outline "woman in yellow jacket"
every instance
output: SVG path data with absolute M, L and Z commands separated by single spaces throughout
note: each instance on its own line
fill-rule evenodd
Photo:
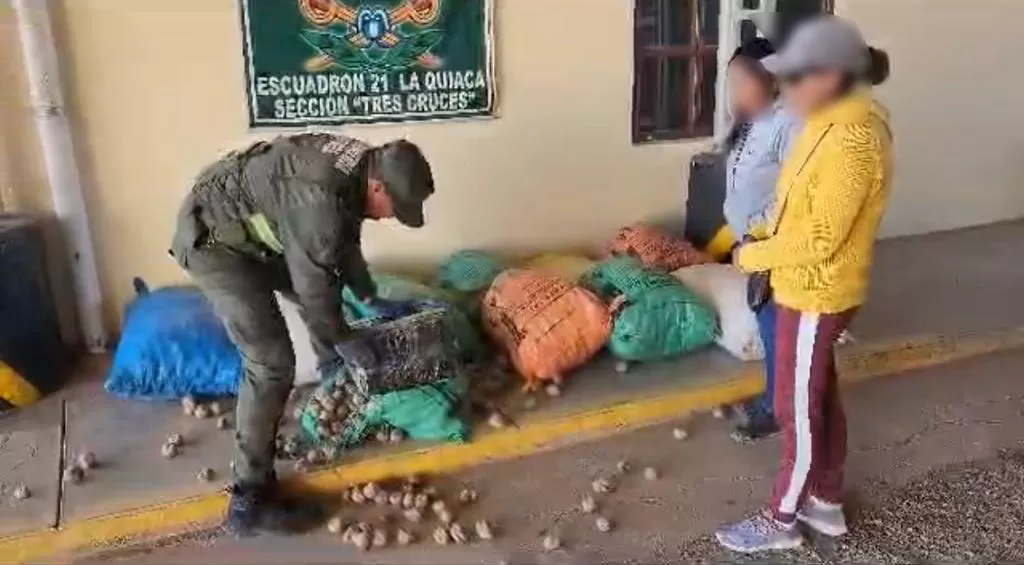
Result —
M 787 105 L 805 120 L 805 128 L 795 141 L 781 170 L 776 190 L 776 207 L 766 227 L 767 239 L 742 245 L 734 254 L 734 264 L 747 273 L 768 273 L 771 299 L 777 305 L 775 413 L 783 432 L 783 458 L 769 509 L 751 518 L 718 530 L 717 537 L 724 546 L 742 552 L 794 548 L 803 542 L 795 526 L 798 520 L 824 534 L 838 537 L 847 531 L 840 499 L 846 453 L 846 424 L 838 390 L 833 344 L 866 297 L 875 238 L 890 190 L 892 165 L 891 136 L 886 113 L 874 100 L 869 87 L 887 79 L 889 67 L 886 54 L 868 46 L 855 26 L 844 20 L 827 15 L 801 25 L 779 53 L 762 63 L 782 80 Z

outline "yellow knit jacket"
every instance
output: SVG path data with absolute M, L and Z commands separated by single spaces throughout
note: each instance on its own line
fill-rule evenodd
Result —
M 886 110 L 876 103 L 868 89 L 855 92 L 810 118 L 783 165 L 776 189 L 776 210 L 764 230 L 771 236 L 764 240 L 744 245 L 737 252 L 735 262 L 745 272 L 770 271 L 771 286 L 777 303 L 796 310 L 819 313 L 838 313 L 861 305 L 866 298 L 876 235 L 890 192 L 892 172 L 892 137 Z

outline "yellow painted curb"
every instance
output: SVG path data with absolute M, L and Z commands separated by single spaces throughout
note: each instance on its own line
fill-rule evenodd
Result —
M 691 411 L 732 403 L 758 393 L 762 386 L 762 372 L 757 364 L 749 364 L 735 375 L 708 386 L 668 392 L 657 397 L 628 400 L 603 407 L 526 424 L 518 429 L 507 429 L 484 434 L 470 444 L 443 444 L 356 462 L 305 476 L 293 486 L 324 493 L 336 493 L 353 484 L 415 474 L 437 474 L 492 461 L 523 456 L 570 443 L 606 436 L 622 430 L 671 420 Z M 35 562 L 71 552 L 114 545 L 153 536 L 179 533 L 211 526 L 221 517 L 226 506 L 226 495 L 218 493 L 187 498 L 74 521 L 59 530 L 38 530 L 0 538 L 0 563 Z M 996 352 L 1024 348 L 1024 326 L 1007 331 L 955 337 L 939 336 L 846 348 L 840 354 L 841 373 L 844 381 L 852 382 L 924 368 Z

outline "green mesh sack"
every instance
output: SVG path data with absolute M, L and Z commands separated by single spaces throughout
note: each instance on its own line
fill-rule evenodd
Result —
M 504 266 L 490 254 L 476 250 L 464 250 L 455 253 L 442 263 L 438 271 L 436 285 L 441 289 L 463 293 L 476 293 L 486 290 L 497 276 L 504 270 Z
M 590 288 L 609 301 L 621 296 L 623 303 L 614 314 L 614 322 L 608 348 L 616 357 L 629 361 L 651 361 L 675 357 L 703 347 L 713 342 L 718 332 L 718 322 L 715 312 L 671 275 L 643 267 L 638 260 L 628 257 L 618 257 L 601 262 L 583 277 L 583 282 Z
M 457 408 L 467 390 L 466 378 L 454 377 L 426 385 L 364 397 L 347 382 L 347 371 L 339 366 L 325 378 L 303 408 L 299 420 L 307 443 L 334 460 L 346 450 L 361 444 L 371 432 L 385 425 L 400 429 L 411 439 L 465 443 L 469 436 L 469 426 L 457 413 Z
M 452 378 L 443 381 L 410 389 L 396 391 L 371 397 L 364 412 L 365 420 L 371 428 L 387 425 L 402 430 L 410 439 L 462 443 L 469 438 L 469 426 L 456 412 L 459 404 L 467 391 L 467 384 L 465 378 Z
M 470 361 L 479 359 L 484 354 L 484 345 L 479 328 L 473 323 L 471 317 L 459 306 L 459 295 L 441 290 L 394 275 L 374 273 L 373 278 L 377 288 L 377 295 L 383 299 L 405 301 L 422 301 L 426 300 L 442 303 L 446 308 L 447 335 L 451 335 L 454 342 L 451 347 L 462 360 Z M 347 322 L 352 323 L 378 317 L 379 313 L 371 306 L 360 301 L 349 288 L 345 287 L 342 294 L 344 315 Z

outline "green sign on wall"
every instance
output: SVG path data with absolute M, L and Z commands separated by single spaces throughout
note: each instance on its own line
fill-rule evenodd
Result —
M 455 118 L 492 115 L 494 103 L 493 45 L 490 0 L 241 0 L 251 126 L 295 126 Z

